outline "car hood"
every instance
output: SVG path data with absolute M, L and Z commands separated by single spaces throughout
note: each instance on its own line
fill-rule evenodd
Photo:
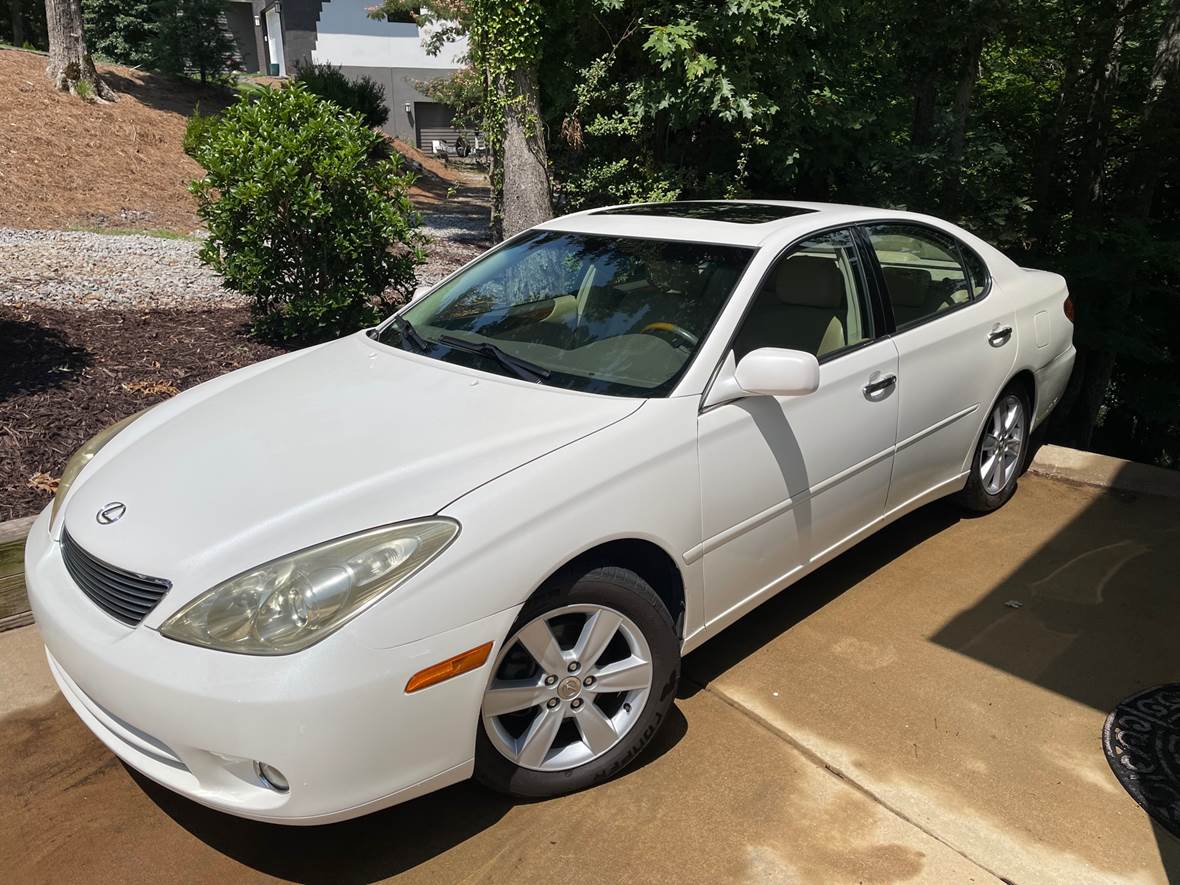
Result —
M 72 538 L 92 555 L 120 568 L 172 580 L 168 611 L 219 581 L 278 556 L 366 528 L 432 514 L 474 488 L 518 466 L 626 417 L 640 407 L 643 401 L 575 393 L 483 373 L 389 348 L 360 335 L 274 359 L 202 384 L 149 411 L 106 445 L 79 477 L 65 503 L 64 523 Z M 127 508 L 119 521 L 103 526 L 95 516 L 110 502 L 122 502 Z

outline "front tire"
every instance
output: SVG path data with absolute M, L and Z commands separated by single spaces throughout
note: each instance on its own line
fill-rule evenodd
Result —
M 1019 476 L 1025 464 L 1029 445 L 1029 404 L 1024 390 L 1017 386 L 1010 386 L 1001 393 L 985 423 L 975 450 L 967 483 L 957 499 L 960 505 L 973 512 L 985 513 L 993 511 L 1004 505 L 1014 494 Z
M 630 764 L 649 743 L 667 717 L 675 696 L 680 667 L 679 645 L 670 613 L 650 585 L 633 571 L 615 567 L 566 570 L 542 587 L 523 607 L 498 655 L 484 698 L 477 735 L 474 776 L 489 788 L 521 799 L 549 798 L 582 789 L 616 775 Z

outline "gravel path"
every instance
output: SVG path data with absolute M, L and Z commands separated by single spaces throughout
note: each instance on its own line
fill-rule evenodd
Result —
M 143 235 L 108 235 L 85 232 L 0 229 L 0 304 L 26 304 L 62 308 L 189 308 L 245 304 L 245 299 L 224 289 L 217 274 L 201 265 L 196 256 L 199 241 L 167 239 Z
M 0 305 L 33 305 L 52 308 L 85 309 L 136 309 L 159 308 L 199 309 L 217 306 L 244 306 L 248 300 L 222 287 L 219 275 L 203 266 L 196 257 L 200 244 L 196 239 L 169 239 L 145 235 L 117 235 L 83 232 L 0 228 Z M 423 213 L 423 229 L 431 238 L 426 262 L 417 273 L 422 284 L 436 282 L 490 246 L 485 219 L 464 215 Z

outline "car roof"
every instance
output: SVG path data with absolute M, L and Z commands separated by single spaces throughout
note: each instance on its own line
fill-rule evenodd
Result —
M 884 219 L 899 219 L 946 224 L 928 216 L 895 210 L 831 203 L 752 199 L 683 201 L 665 204 L 628 204 L 592 209 L 556 218 L 536 226 L 543 229 L 594 234 L 736 245 L 756 247 L 785 233 L 794 236 L 842 224 Z

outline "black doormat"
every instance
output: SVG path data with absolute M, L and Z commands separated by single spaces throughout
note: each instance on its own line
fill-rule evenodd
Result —
M 1149 689 L 1122 701 L 1106 719 L 1103 730 L 1103 745 L 1107 759 L 1115 776 L 1132 797 L 1161 825 L 1175 835 L 1180 836 L 1180 682 Z

